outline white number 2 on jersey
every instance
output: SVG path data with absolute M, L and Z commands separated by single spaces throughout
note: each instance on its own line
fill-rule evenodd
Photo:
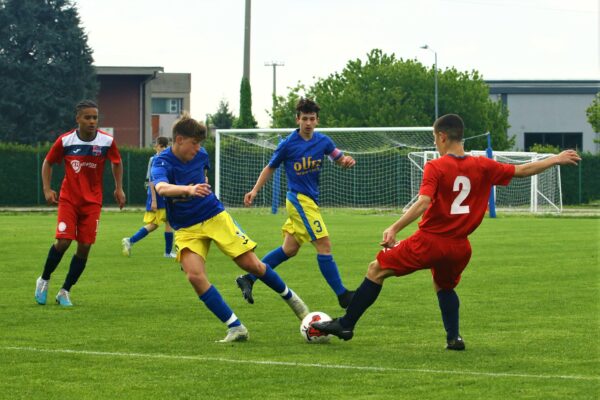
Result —
M 471 186 L 469 178 L 464 176 L 457 176 L 454 182 L 453 187 L 453 191 L 459 193 L 453 202 L 451 206 L 450 214 L 469 214 L 470 210 L 468 205 L 463 205 L 461 204 L 468 196 L 471 190 Z

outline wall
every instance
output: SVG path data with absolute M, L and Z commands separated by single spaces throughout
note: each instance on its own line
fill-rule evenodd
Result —
M 191 107 L 190 93 L 191 89 L 191 74 L 187 73 L 162 73 L 157 75 L 157 78 L 149 83 L 149 90 L 151 90 L 152 98 L 182 98 L 182 110 L 190 111 Z M 171 137 L 172 133 L 172 126 L 179 115 L 175 114 L 153 114 L 153 123 L 152 134 L 153 138 L 160 136 L 164 136 Z M 199 120 L 204 120 L 204 116 L 193 115 L 193 117 Z
M 591 126 L 587 121 L 586 110 L 593 101 L 594 96 L 589 94 L 508 94 L 506 99 L 509 112 L 509 136 L 516 135 L 516 141 L 515 146 L 517 150 L 525 150 L 524 139 L 524 132 L 534 132 L 547 133 L 558 132 L 562 133 L 573 132 L 583 134 L 583 151 L 594 153 L 599 151 L 598 145 L 593 140 L 596 136 Z
M 100 111 L 99 127 L 115 127 L 114 134 L 116 140 L 119 146 L 125 145 L 136 146 L 140 146 L 140 84 L 143 78 L 139 76 L 133 76 L 106 75 L 97 77 L 100 83 L 100 90 L 98 96 L 98 103 Z
M 594 139 L 598 137 L 587 120 L 586 111 L 596 95 L 600 90 L 600 80 L 485 80 L 490 89 L 490 96 L 492 100 L 502 102 L 508 108 L 510 126 L 508 134 L 516 137 L 515 150 L 525 150 L 525 138 L 524 133 L 582 133 L 582 151 L 596 154 L 600 153 L 600 144 L 594 143 Z

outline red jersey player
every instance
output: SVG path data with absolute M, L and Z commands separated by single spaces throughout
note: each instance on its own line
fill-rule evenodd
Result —
M 93 101 L 85 100 L 76 105 L 76 121 L 79 127 L 62 135 L 55 141 L 42 164 L 42 175 L 44 196 L 48 204 L 58 204 L 58 214 L 55 243 L 50 248 L 42 275 L 36 281 L 35 300 L 42 305 L 46 303 L 48 285 L 51 274 L 56 268 L 73 240 L 78 242 L 77 250 L 70 263 L 70 268 L 63 285 L 56 297 L 56 302 L 62 306 L 72 306 L 69 291 L 81 275 L 85 267 L 91 246 L 95 241 L 102 204 L 102 177 L 106 159 L 110 160 L 115 183 L 114 197 L 121 209 L 125 203 L 125 195 L 122 188 L 123 169 L 120 155 L 113 137 L 107 133 L 97 129 L 98 117 L 98 107 Z M 51 189 L 52 164 L 62 163 L 64 159 L 65 173 L 58 200 L 55 191 Z
M 311 325 L 321 331 L 348 340 L 352 338 L 354 326 L 363 314 L 377 299 L 385 279 L 391 276 L 403 276 L 422 269 L 430 269 L 433 277 L 433 285 L 437 295 L 446 334 L 447 350 L 464 350 L 465 345 L 459 333 L 459 299 L 454 289 L 458 284 L 471 256 L 471 248 L 468 237 L 480 224 L 485 214 L 489 194 L 493 185 L 507 185 L 513 177 L 525 177 L 537 174 L 554 165 L 576 165 L 580 158 L 574 150 L 568 150 L 547 159 L 517 166 L 499 163 L 484 157 L 474 157 L 465 154 L 462 144 L 464 125 L 459 115 L 449 114 L 441 117 L 434 123 L 434 141 L 441 157 L 426 164 L 418 199 L 400 218 L 383 232 L 383 239 L 380 244 L 384 249 L 378 253 L 376 259 L 370 263 L 366 277 L 357 290 L 344 316 L 328 322 L 316 322 Z M 413 235 L 396 243 L 396 234 L 422 215 L 418 230 Z

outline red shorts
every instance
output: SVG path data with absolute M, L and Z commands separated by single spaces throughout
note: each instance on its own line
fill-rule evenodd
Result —
M 411 236 L 401 241 L 394 248 L 381 250 L 377 255 L 377 260 L 382 269 L 390 269 L 394 271 L 396 276 L 407 275 L 422 269 L 430 269 L 437 285 L 443 289 L 452 289 L 457 286 L 460 280 L 462 271 L 466 268 L 471 256 L 471 247 L 467 238 L 461 239 L 453 239 L 423 232 L 419 230 Z
M 76 206 L 66 201 L 59 201 L 56 234 L 56 239 L 66 239 L 75 240 L 78 242 L 86 244 L 94 244 L 98 227 L 101 209 L 101 205 L 95 204 L 88 204 Z

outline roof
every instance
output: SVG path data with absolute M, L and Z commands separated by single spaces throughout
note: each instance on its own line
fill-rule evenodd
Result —
M 594 95 L 600 91 L 600 80 L 485 80 L 490 89 L 490 94 L 590 94 Z
M 134 66 L 130 67 L 120 66 L 96 66 L 96 75 L 132 75 L 153 76 L 159 72 L 164 72 L 164 68 L 156 66 L 152 67 L 148 67 Z

